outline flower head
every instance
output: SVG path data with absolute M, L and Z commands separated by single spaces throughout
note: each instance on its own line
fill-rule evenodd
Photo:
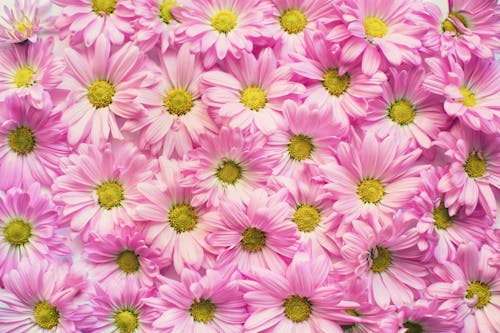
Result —
M 36 5 L 27 0 L 15 0 L 13 8 L 10 8 L 4 5 L 3 10 L 4 14 L 0 23 L 0 41 L 8 43 L 21 43 L 27 41 L 33 43 L 37 42 L 39 33 L 50 28 L 52 19 L 47 17 L 47 15 L 50 9 L 50 1 L 46 0 L 37 1 Z

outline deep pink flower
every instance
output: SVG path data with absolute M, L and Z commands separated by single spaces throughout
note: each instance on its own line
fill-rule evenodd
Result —
M 432 333 L 456 333 L 462 326 L 459 320 L 457 320 L 457 310 L 449 307 L 438 308 L 439 303 L 436 301 L 431 301 L 421 298 L 411 305 L 405 305 L 398 309 L 401 323 L 401 328 L 397 333 L 427 332 Z

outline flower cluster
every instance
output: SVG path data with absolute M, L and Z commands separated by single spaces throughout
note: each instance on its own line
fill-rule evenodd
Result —
M 500 187 L 500 64 L 495 56 L 500 50 L 500 7 L 495 0 L 449 0 L 447 9 L 425 0 L 14 0 L 0 12 L 0 333 L 201 333 L 491 333 L 500 332 L 500 228 L 495 225 Z

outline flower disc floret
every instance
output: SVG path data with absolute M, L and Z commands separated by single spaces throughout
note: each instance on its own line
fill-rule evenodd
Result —
M 216 310 L 216 306 L 208 299 L 201 298 L 198 300 L 194 300 L 189 310 L 191 315 L 195 321 L 203 323 L 207 323 L 213 320 L 215 315 Z
M 283 305 L 284 309 L 285 316 L 293 322 L 298 323 L 308 320 L 311 314 L 312 310 L 312 304 L 307 297 L 301 297 L 298 295 L 290 295 L 285 301 Z
M 258 228 L 254 227 L 248 227 L 242 234 L 241 244 L 244 250 L 248 252 L 257 252 L 261 250 L 265 246 L 266 242 L 266 236 L 264 231 Z
M 304 13 L 298 9 L 291 9 L 284 11 L 279 20 L 281 26 L 283 30 L 290 34 L 298 34 L 304 30 L 308 22 L 306 17 Z
M 35 321 L 38 326 L 43 329 L 50 330 L 58 326 L 60 317 L 58 309 L 46 301 L 41 301 L 35 306 L 34 311 L 34 315 Z
M 14 218 L 6 224 L 4 228 L 3 233 L 5 241 L 9 243 L 12 246 L 21 246 L 29 243 L 30 239 L 32 235 L 32 227 L 30 223 L 21 218 Z
M 19 155 L 25 155 L 31 153 L 34 149 L 36 145 L 36 139 L 33 132 L 30 128 L 23 126 L 19 126 L 10 132 L 8 138 L 8 142 L 10 149 Z

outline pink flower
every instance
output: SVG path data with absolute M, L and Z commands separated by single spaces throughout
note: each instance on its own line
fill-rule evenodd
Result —
M 226 124 L 231 127 L 248 128 L 253 131 L 257 129 L 267 135 L 272 134 L 283 120 L 282 115 L 282 103 L 289 98 L 297 98 L 297 94 L 302 93 L 304 87 L 300 84 L 289 81 L 292 75 L 290 66 L 279 66 L 276 58 L 272 50 L 268 48 L 263 50 L 257 58 L 252 54 L 243 54 L 239 60 L 230 58 L 225 61 L 226 71 L 216 70 L 205 73 L 202 77 L 203 93 L 203 102 L 213 109 L 214 113 Z
M 201 100 L 201 96 L 198 86 L 203 70 L 200 57 L 189 53 L 190 44 L 183 44 L 178 51 L 170 49 L 164 54 L 157 52 L 160 64 L 158 69 L 154 68 L 154 75 L 160 78 L 159 85 L 149 90 L 141 92 L 137 98 L 148 110 L 137 119 L 129 120 L 123 129 L 135 132 L 141 130 L 138 140 L 142 148 L 149 150 L 155 155 L 163 154 L 167 157 L 173 157 L 182 158 L 185 153 L 199 145 L 199 138 L 202 133 L 209 134 L 214 133 L 218 130 L 207 112 L 207 107 Z
M 66 140 L 66 127 L 60 120 L 62 114 L 53 112 L 51 102 L 46 99 L 40 111 L 28 104 L 25 98 L 20 98 L 15 95 L 6 97 L 0 104 L 0 175 L 0 188 L 7 189 L 13 186 L 28 186 L 34 182 L 38 182 L 45 186 L 50 186 L 53 182 L 54 178 L 60 175 L 59 160 L 69 154 L 69 147 Z
M 456 317 L 457 315 L 456 309 L 448 307 L 438 308 L 439 303 L 436 301 L 431 301 L 424 299 L 419 299 L 414 304 L 402 306 L 399 310 L 399 315 L 401 319 L 401 325 L 402 329 L 397 333 L 425 332 L 434 333 L 454 333 L 458 332 L 462 325 Z
M 242 206 L 231 201 L 221 201 L 221 216 L 211 216 L 209 222 L 213 230 L 207 237 L 207 241 L 219 254 L 217 260 L 218 267 L 236 267 L 245 273 L 257 267 L 265 268 L 280 272 L 286 269 L 286 259 L 291 258 L 297 249 L 297 234 L 293 224 L 286 221 L 288 211 L 287 206 L 283 201 L 286 193 L 282 191 L 270 196 L 262 189 L 257 189 L 251 193 L 248 204 Z
M 0 333 L 27 333 L 48 331 L 56 333 L 76 333 L 73 314 L 76 309 L 76 300 L 79 295 L 86 285 L 83 277 L 70 270 L 69 266 L 61 263 L 57 264 L 50 264 L 45 260 L 33 262 L 22 261 L 17 269 L 12 270 L 3 277 L 4 290 L 0 288 L 0 327 Z
M 79 233 L 83 240 L 87 241 L 91 232 L 101 235 L 109 234 L 118 227 L 134 226 L 133 215 L 135 207 L 143 202 L 137 188 L 137 184 L 151 179 L 157 167 L 155 160 L 148 161 L 146 157 L 138 152 L 137 148 L 132 143 L 116 142 L 113 146 L 109 143 L 98 146 L 96 145 L 80 144 L 77 153 L 61 160 L 61 167 L 63 174 L 55 180 L 52 190 L 54 194 L 54 200 L 63 207 L 64 214 L 71 219 L 71 228 L 73 232 Z
M 37 1 L 36 5 L 28 0 L 15 0 L 14 5 L 11 9 L 5 5 L 3 7 L 3 12 L 2 21 L 0 21 L 0 42 L 13 43 L 21 43 L 27 41 L 34 43 L 37 42 L 39 33 L 51 28 L 52 18 L 47 18 L 50 8 L 50 0 L 45 0 Z
M 455 215 L 460 207 L 465 206 L 465 215 L 471 215 L 479 203 L 489 216 L 496 217 L 496 203 L 494 190 L 500 188 L 500 167 L 499 163 L 500 157 L 499 137 L 494 137 L 473 131 L 457 124 L 448 132 L 441 132 L 435 144 L 442 148 L 450 163 L 448 171 L 440 180 L 438 186 L 439 191 L 444 193 L 444 204 L 449 210 L 451 215 Z
M 158 288 L 159 292 L 157 297 L 145 299 L 145 303 L 160 313 L 153 325 L 153 333 L 170 332 L 175 332 L 181 329 L 185 333 L 208 332 L 240 333 L 244 322 L 247 317 L 246 306 L 239 288 L 240 275 L 229 270 L 219 271 L 208 269 L 203 277 L 195 270 L 183 269 L 179 281 L 161 277 L 159 280 L 160 284 Z

